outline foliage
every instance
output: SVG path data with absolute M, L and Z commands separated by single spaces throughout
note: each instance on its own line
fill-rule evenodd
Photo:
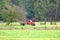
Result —
M 23 19 L 25 18 L 28 19 L 29 18 L 29 19 L 32 19 L 32 18 L 39 18 L 40 19 L 40 21 L 44 21 L 45 20 L 45 18 L 51 18 L 51 20 L 56 21 L 56 18 L 57 20 L 60 20 L 59 16 L 60 16 L 59 11 L 58 11 L 60 7 L 58 5 L 59 5 L 60 3 L 59 3 L 59 0 L 0 0 L 0 11 L 3 9 L 4 9 L 4 6 L 3 5 L 10 5 L 10 6 L 13 6 L 19 9 L 17 9 L 18 11 L 17 11 L 19 13 L 19 12 L 22 12 L 20 13 L 21 15 L 19 16 L 20 18 L 22 18 L 22 17 L 20 17 L 20 16 L 22 16 L 23 14 L 21 14 L 21 13 L 24 13 L 24 15 L 25 17 Z M 58 15 L 55 14 L 58 13 Z M 56 6 L 58 6 L 58 8 Z M 58 1 L 58 4 L 57 1 Z M 1 11 L 4 12 L 4 11 Z M 23 12 L 20 11 L 23 11 Z M 19 19 L 22 20 L 22 19 Z M 5 8 L 5 9 L 7 9 Z M 19 11 L 19 10 L 21 10 Z M 28 13 L 26 14 L 26 13 Z M 7 7 L 8 7 L 8 6 Z M 12 7 L 11 8 L 12 8 Z M 57 11 L 57 12 L 56 11 Z M 0 12 L 1 13 L 1 12 Z
M 8 22 L 8 24 L 9 24 L 13 22 L 24 20 L 26 18 L 24 13 L 26 13 L 25 10 L 26 9 L 19 8 L 15 8 L 18 6 L 13 6 L 8 5 L 4 6 L 7 7 L 1 11 L 3 11 L 1 15 L 2 15 L 3 20 L 6 22 Z M 23 12 L 23 10 L 24 10 L 24 11 Z

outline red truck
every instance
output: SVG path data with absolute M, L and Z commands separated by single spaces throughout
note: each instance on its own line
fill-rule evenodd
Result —
M 27 23 L 29 25 L 35 26 L 35 22 L 32 22 L 32 20 L 28 20 Z

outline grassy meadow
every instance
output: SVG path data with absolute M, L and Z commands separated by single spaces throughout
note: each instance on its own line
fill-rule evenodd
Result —
M 12 29 L 14 30 L 0 30 L 0 40 L 60 40 L 60 30 L 18 30 Z M 56 27 L 56 25 L 50 25 L 50 22 L 47 22 L 46 25 L 40 25 L 40 22 L 36 22 L 35 24 L 37 25 L 35 26 L 28 25 L 22 26 L 18 23 L 12 23 L 12 27 L 15 28 L 19 28 L 24 27 L 25 28 L 38 27 L 46 27 L 44 26 L 49 27 Z M 6 25 L 6 23 L 0 23 L 0 28 L 9 28 L 11 26 L 9 25 L 10 26 Z M 57 22 L 57 27 L 60 27 L 60 22 Z
M 29 40 L 27 39 L 31 40 L 60 40 L 60 31 L 58 30 L 0 30 L 0 40 Z M 34 38 L 35 38 L 36 39 L 34 39 Z
M 52 24 L 54 25 L 50 25 L 50 22 L 46 22 L 46 26 L 45 24 L 41 25 L 40 23 L 42 22 L 35 22 L 36 25 L 34 26 L 28 25 L 26 24 L 25 26 L 21 26 L 20 23 L 16 22 L 12 23 L 12 25 L 6 25 L 6 23 L 0 23 L 0 28 L 7 28 L 11 26 L 14 28 L 19 28 L 23 27 L 26 28 L 37 27 L 46 27 L 44 26 L 49 27 L 57 27 L 55 26 L 60 27 L 60 22 L 56 22 L 56 25 Z

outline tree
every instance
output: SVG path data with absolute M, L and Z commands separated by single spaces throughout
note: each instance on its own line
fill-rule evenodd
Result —
M 44 20 L 46 17 L 50 17 L 51 19 L 53 19 L 53 22 L 55 19 L 54 17 L 55 17 L 55 13 L 56 13 L 56 0 L 0 0 L 0 2 L 1 4 L 0 5 L 6 5 L 7 4 L 10 5 L 10 4 L 13 6 L 15 5 L 17 9 L 19 7 L 19 9 L 18 10 L 20 10 L 20 9 L 25 9 L 26 14 L 27 13 L 26 17 L 30 19 L 31 19 L 36 17 L 40 19 L 40 21 L 44 21 Z M 58 13 L 57 19 L 59 20 L 59 16 L 60 14 Z M 0 6 L 1 9 L 1 6 Z M 58 0 L 58 1 L 60 1 Z M 0 11 L 2 11 L 0 10 Z M 49 11 L 51 11 L 49 12 Z M 59 4 L 59 3 L 58 3 Z M 59 7 L 58 7 L 59 8 Z M 59 11 L 58 11 L 59 12 Z M 25 14 L 24 15 L 25 15 Z
M 4 21 L 8 23 L 8 25 L 13 22 L 17 20 L 16 19 L 17 14 L 15 13 L 17 13 L 15 7 L 7 6 L 7 5 L 3 8 L 2 13 L 2 15 L 1 13 L 3 20 Z
M 7 22 L 9 23 L 7 24 L 13 23 L 11 22 L 22 21 L 26 19 L 26 14 L 27 14 L 26 10 L 22 7 L 14 6 L 16 5 L 10 6 L 12 5 L 6 5 L 2 11 L 2 14 L 1 14 L 4 21 Z

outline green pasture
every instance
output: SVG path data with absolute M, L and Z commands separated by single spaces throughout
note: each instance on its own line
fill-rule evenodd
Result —
M 0 30 L 0 40 L 60 40 L 60 30 L 18 30 L 12 29 L 14 30 Z M 60 22 L 57 22 L 56 25 L 50 25 L 50 22 L 47 22 L 46 25 L 41 25 L 40 22 L 36 22 L 36 24 L 35 22 L 36 26 L 27 25 L 27 23 L 25 26 L 21 26 L 20 23 L 15 22 L 17 23 L 12 23 L 12 25 L 10 24 L 11 25 L 6 25 L 6 23 L 0 23 L 0 28 L 10 28 L 8 27 L 19 28 L 24 27 L 25 28 L 38 27 L 46 27 L 44 26 L 49 27 L 57 27 L 55 26 L 60 27 Z
M 12 23 L 12 25 L 10 24 L 11 25 L 6 25 L 6 23 L 0 23 L 0 28 L 10 28 L 8 27 L 17 28 L 23 28 L 21 27 L 25 28 L 29 28 L 38 27 L 46 27 L 44 26 L 49 27 L 55 27 L 53 28 L 57 27 L 55 26 L 60 27 L 60 22 L 56 22 L 56 25 L 52 24 L 51 26 L 50 22 L 45 22 L 47 23 L 42 25 L 39 23 L 43 23 L 41 22 L 35 22 L 36 25 L 35 26 L 29 25 L 26 24 L 25 26 L 21 26 L 20 23 L 16 22 Z
M 0 30 L 0 40 L 60 40 L 60 30 Z

